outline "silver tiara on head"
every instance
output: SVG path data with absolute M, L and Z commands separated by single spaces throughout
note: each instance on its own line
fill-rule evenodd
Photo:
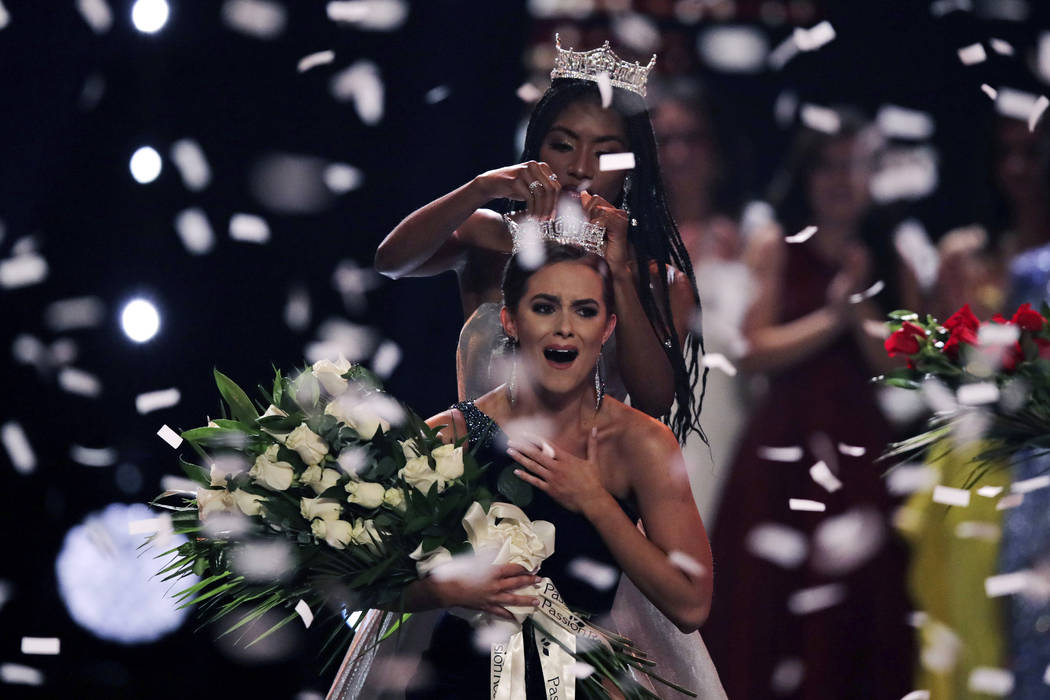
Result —
M 644 98 L 646 94 L 646 84 L 649 73 L 655 65 L 656 55 L 654 54 L 646 66 L 622 60 L 611 50 L 609 40 L 599 48 L 583 52 L 562 49 L 558 34 L 555 34 L 556 52 L 553 69 L 550 76 L 552 80 L 559 78 L 572 78 L 596 82 L 602 73 L 608 74 L 611 85 L 634 92 Z
M 526 227 L 536 226 L 541 240 L 563 245 L 572 245 L 583 249 L 590 253 L 604 257 L 606 238 L 606 227 L 575 217 L 562 216 L 546 221 L 530 221 L 524 225 L 518 223 L 508 214 L 504 214 L 503 218 L 511 235 L 513 244 L 512 252 L 516 254 L 520 251 L 528 234 L 522 230 Z

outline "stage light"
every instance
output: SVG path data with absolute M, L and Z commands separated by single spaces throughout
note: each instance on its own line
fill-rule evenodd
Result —
M 163 28 L 169 18 L 169 6 L 165 0 L 137 0 L 132 8 L 132 21 L 138 30 L 145 33 L 154 33 Z
M 154 337 L 159 329 L 160 319 L 158 311 L 152 303 L 144 299 L 136 298 L 125 305 L 121 313 L 121 325 L 126 335 L 135 342 L 142 343 L 147 341 Z
M 162 167 L 162 162 L 159 154 L 154 148 L 147 146 L 138 148 L 130 159 L 129 167 L 133 178 L 141 184 L 147 184 L 155 180 L 160 174 Z

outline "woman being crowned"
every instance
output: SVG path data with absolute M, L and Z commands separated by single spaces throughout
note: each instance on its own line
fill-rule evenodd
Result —
M 540 601 L 527 589 L 542 577 L 551 581 L 568 607 L 587 614 L 600 627 L 606 625 L 620 575 L 625 574 L 654 606 L 683 633 L 695 632 L 707 617 L 712 592 L 712 561 L 707 536 L 691 494 L 681 451 L 670 428 L 604 393 L 595 378 L 599 354 L 617 326 L 612 276 L 605 259 L 580 247 L 548 243 L 539 246 L 540 265 L 525 267 L 527 253 L 512 255 L 503 275 L 500 321 L 510 345 L 513 367 L 510 380 L 475 400 L 460 403 L 427 421 L 449 443 L 465 436 L 479 463 L 489 465 L 485 477 L 497 501 L 515 498 L 532 522 L 547 521 L 554 526 L 554 548 L 537 572 L 512 564 L 463 570 L 462 565 L 445 574 L 440 566 L 408 587 L 405 598 L 409 610 L 458 609 L 483 613 L 487 622 L 516 620 L 509 609 L 534 608 Z M 484 624 L 477 630 L 461 617 L 445 612 L 437 623 L 406 697 L 411 698 L 493 698 L 490 639 Z M 514 697 L 564 697 L 565 683 L 548 677 L 543 664 L 547 645 L 534 643 L 528 623 L 523 628 L 524 693 Z M 725 697 L 709 661 L 682 684 L 706 699 Z M 635 525 L 640 517 L 645 534 Z

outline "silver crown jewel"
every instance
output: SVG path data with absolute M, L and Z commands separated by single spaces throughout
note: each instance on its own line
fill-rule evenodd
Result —
M 519 252 L 530 232 L 522 229 L 535 227 L 538 232 L 540 240 L 579 247 L 593 254 L 604 256 L 606 227 L 575 217 L 560 216 L 553 220 L 541 221 L 530 219 L 525 224 L 519 224 L 508 213 L 503 216 L 512 238 L 514 255 Z
M 609 40 L 599 48 L 583 52 L 562 49 L 558 34 L 555 34 L 556 54 L 550 78 L 573 78 L 597 82 L 600 74 L 607 73 L 612 85 L 631 91 L 643 97 L 646 97 L 646 84 L 649 73 L 655 65 L 656 55 L 654 54 L 647 65 L 643 66 L 636 62 L 623 61 L 611 50 Z

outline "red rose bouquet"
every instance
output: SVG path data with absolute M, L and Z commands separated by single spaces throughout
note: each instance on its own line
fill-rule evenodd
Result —
M 935 442 L 951 436 L 963 442 L 983 438 L 988 446 L 977 456 L 978 465 L 986 465 L 1024 450 L 1032 456 L 1050 452 L 1050 308 L 1044 303 L 1039 311 L 1026 302 L 1008 319 L 997 313 L 990 321 L 981 322 L 966 304 L 942 323 L 928 314 L 924 321 L 914 312 L 904 310 L 891 312 L 885 348 L 891 357 L 905 357 L 906 365 L 879 378 L 884 384 L 922 391 L 934 411 L 923 433 L 890 446 L 884 457 L 915 456 Z

